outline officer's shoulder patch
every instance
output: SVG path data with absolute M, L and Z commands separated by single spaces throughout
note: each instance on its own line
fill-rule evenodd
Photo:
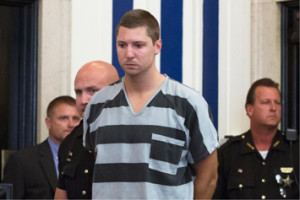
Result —
M 222 149 L 230 146 L 236 143 L 238 143 L 244 139 L 242 138 L 245 138 L 244 134 L 241 135 L 233 136 L 228 137 L 228 139 L 224 144 L 219 147 L 222 148 Z
M 228 142 L 232 142 L 230 143 L 234 142 L 237 142 L 242 140 L 245 139 L 245 134 L 241 134 L 243 135 L 238 135 L 233 137 L 228 140 Z

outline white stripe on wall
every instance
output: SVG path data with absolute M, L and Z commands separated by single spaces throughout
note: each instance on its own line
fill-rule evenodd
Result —
M 183 66 L 182 73 L 182 82 L 187 85 L 194 88 L 202 93 L 202 51 L 203 45 L 202 47 L 203 31 L 203 0 L 199 0 L 197 1 L 183 1 L 183 51 L 182 68 Z

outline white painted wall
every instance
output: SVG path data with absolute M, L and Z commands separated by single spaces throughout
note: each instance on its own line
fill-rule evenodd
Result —
M 38 106 L 37 111 L 37 143 L 42 142 L 48 135 L 48 131 L 45 124 L 46 110 L 50 101 L 60 95 L 66 95 L 71 93 L 70 87 L 71 75 L 72 71 L 71 66 L 71 0 L 39 0 L 39 29 L 38 68 L 38 98 L 37 102 Z
M 246 114 L 244 107 L 247 93 L 250 86 L 254 81 L 263 77 L 268 77 L 280 83 L 280 50 L 280 43 L 281 39 L 280 28 L 280 5 L 277 0 L 219 0 L 219 117 L 219 135 L 221 139 L 226 135 L 237 135 L 249 130 L 249 120 Z
M 277 2 L 281 2 L 284 0 L 252 0 L 251 3 L 252 14 L 251 15 L 251 53 L 252 66 L 251 77 L 251 81 L 267 76 L 280 83 L 281 65 L 281 19 L 280 4 Z
M 226 135 L 237 135 L 249 128 L 249 124 L 244 107 L 245 100 L 247 91 L 250 86 L 251 66 L 251 0 L 220 0 L 219 3 L 219 113 L 218 119 L 219 123 L 219 137 L 222 138 Z

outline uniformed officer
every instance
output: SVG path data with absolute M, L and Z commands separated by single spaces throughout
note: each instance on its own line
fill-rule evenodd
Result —
M 232 138 L 219 148 L 218 153 L 219 166 L 218 169 L 218 181 L 216 190 L 213 199 L 220 199 L 227 198 L 238 199 L 293 199 L 291 198 L 299 199 L 299 140 L 296 138 L 287 140 L 285 134 L 278 129 L 278 125 L 281 119 L 281 103 L 280 92 L 278 88 L 278 84 L 268 78 L 264 78 L 254 82 L 248 92 L 245 108 L 250 120 L 250 130 L 243 134 Z
M 83 146 L 82 135 L 83 137 L 83 124 L 81 122 L 62 143 L 59 149 L 58 155 L 59 159 L 59 179 L 55 194 L 55 199 L 91 199 L 93 168 L 95 160 L 93 152 L 88 152 Z M 102 61 L 92 61 L 81 67 L 76 76 L 74 85 L 76 96 L 76 105 L 82 118 L 86 107 L 91 98 L 97 91 L 110 84 L 118 80 L 119 78 L 118 74 L 114 66 Z

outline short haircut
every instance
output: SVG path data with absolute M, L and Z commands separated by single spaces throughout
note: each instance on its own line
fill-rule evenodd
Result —
M 53 110 L 56 109 L 54 108 L 61 104 L 68 104 L 68 105 L 76 107 L 76 101 L 73 97 L 65 95 L 66 96 L 61 96 L 57 97 L 50 102 L 47 108 L 47 117 L 49 117 L 53 114 Z
M 263 78 L 254 82 L 251 86 L 248 92 L 246 100 L 245 106 L 249 104 L 253 105 L 254 103 L 255 95 L 255 91 L 257 87 L 262 86 L 268 87 L 272 87 L 277 89 L 280 95 L 279 84 L 272 80 L 273 79 L 267 78 Z
M 118 34 L 120 26 L 122 26 L 128 28 L 146 27 L 147 33 L 147 35 L 152 39 L 153 45 L 160 37 L 160 28 L 158 22 L 154 16 L 150 13 L 147 11 L 140 9 L 134 9 L 125 13 L 120 20 L 116 28 L 116 36 L 118 36 Z

